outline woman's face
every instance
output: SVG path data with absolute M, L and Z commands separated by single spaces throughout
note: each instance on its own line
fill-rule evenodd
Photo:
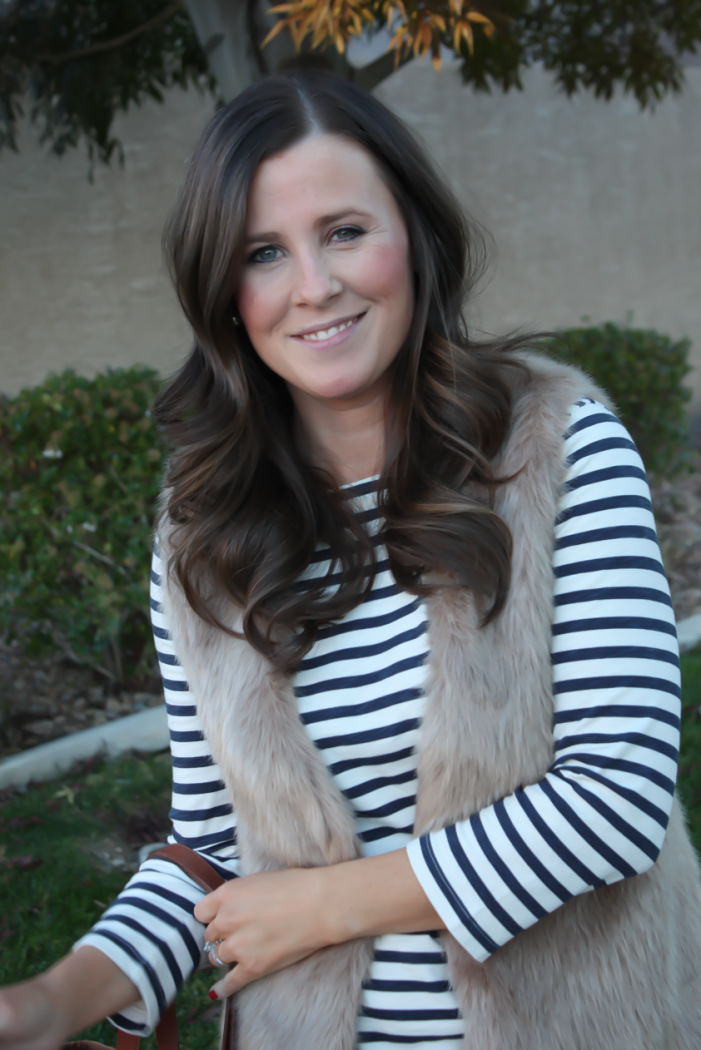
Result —
M 307 138 L 282 154 L 263 161 L 255 175 L 249 196 L 244 262 L 236 294 L 238 310 L 253 346 L 263 361 L 287 382 L 297 403 L 309 397 L 326 402 L 352 402 L 384 391 L 387 370 L 406 337 L 414 308 L 408 234 L 396 201 L 380 175 L 371 155 L 357 143 L 337 136 L 321 135 Z

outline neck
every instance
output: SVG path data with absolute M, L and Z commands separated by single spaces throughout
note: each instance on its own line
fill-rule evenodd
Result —
M 385 445 L 385 416 L 386 390 L 371 391 L 360 397 L 344 400 L 325 401 L 310 397 L 300 390 L 290 389 L 296 409 L 296 437 L 300 447 L 313 464 L 330 472 L 339 485 L 353 483 L 380 472 L 383 465 Z

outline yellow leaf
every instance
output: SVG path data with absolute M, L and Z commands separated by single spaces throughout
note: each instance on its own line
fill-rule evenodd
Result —
M 406 27 L 400 27 L 395 33 L 389 45 L 389 50 L 393 50 L 397 51 L 397 61 L 398 61 L 400 49 L 402 48 L 403 42 L 407 32 Z
M 286 27 L 286 23 L 281 20 L 270 30 L 263 41 L 261 46 L 264 47 L 280 33 Z
M 288 26 L 293 42 L 297 51 L 299 51 L 303 39 L 305 35 L 295 23 Z
M 469 52 L 473 55 L 474 47 L 474 38 L 472 30 L 469 23 L 463 22 L 460 24 L 461 32 L 461 36 L 466 40 Z
M 67 785 L 55 793 L 53 797 L 57 799 L 65 798 L 70 805 L 75 805 L 75 791 Z
M 473 22 L 489 25 L 493 28 L 493 24 L 490 19 L 485 16 L 479 12 L 475 11 L 471 11 L 467 13 L 467 19 Z

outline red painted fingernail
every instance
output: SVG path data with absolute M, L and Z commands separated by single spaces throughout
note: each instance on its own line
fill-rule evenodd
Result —
M 209 998 L 213 1000 L 218 1000 L 218 996 L 216 992 L 212 989 L 209 993 Z

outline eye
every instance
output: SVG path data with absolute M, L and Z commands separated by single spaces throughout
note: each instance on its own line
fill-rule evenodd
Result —
M 336 239 L 342 243 L 353 240 L 365 233 L 365 230 L 357 226 L 344 226 L 334 230 L 331 235 L 332 239 Z
M 266 245 L 253 252 L 249 257 L 248 262 L 254 264 L 263 264 L 273 262 L 279 257 L 280 249 L 273 245 Z

